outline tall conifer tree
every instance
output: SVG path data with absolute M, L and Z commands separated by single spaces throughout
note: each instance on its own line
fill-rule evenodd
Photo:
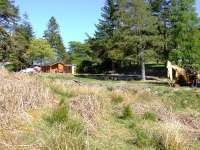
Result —
M 0 0 L 0 61 L 4 61 L 3 62 L 8 60 L 8 52 L 11 46 L 11 42 L 10 35 L 8 32 L 8 29 L 12 30 L 14 26 L 13 26 L 16 21 L 18 17 L 18 10 L 14 4 L 14 3 L 9 0 Z
M 94 50 L 96 55 L 102 62 L 102 63 L 109 62 L 112 64 L 110 70 L 111 68 L 114 72 L 115 70 L 115 56 L 114 45 L 113 36 L 115 31 L 118 27 L 118 16 L 117 18 L 118 5 L 117 0 L 106 0 L 105 5 L 102 9 L 102 15 L 101 13 L 102 18 L 100 19 L 98 24 L 96 26 L 97 30 L 93 39 L 89 41 L 91 45 L 93 50 Z
M 147 79 L 146 78 L 145 71 L 145 51 L 151 49 L 151 47 L 153 44 L 153 42 L 156 38 L 156 27 L 157 29 L 156 22 L 156 17 L 152 16 L 149 3 L 144 0 L 126 0 L 124 3 L 124 0 L 123 0 L 124 8 L 123 7 L 126 16 L 124 20 L 123 21 L 123 25 L 128 27 L 134 39 L 135 44 L 135 48 L 139 53 L 140 62 L 141 68 L 141 75 L 143 80 Z
M 59 28 L 59 24 L 58 26 L 56 19 L 54 17 L 50 17 L 52 18 L 50 19 L 48 25 L 48 29 L 44 32 L 44 36 L 46 40 L 50 43 L 51 47 L 54 48 L 57 56 L 57 61 L 66 61 L 67 57 L 67 53 L 66 53 L 65 49 L 60 33 Z
M 194 50 L 196 46 L 195 45 L 195 41 L 198 37 L 198 31 L 197 33 L 198 27 L 198 19 L 197 14 L 195 8 L 195 0 L 171 0 L 171 27 L 171 33 L 173 40 L 173 46 L 174 48 L 172 54 L 172 60 L 176 60 L 176 63 L 185 64 L 191 64 L 194 60 L 193 61 L 193 56 L 195 52 Z
M 32 65 L 30 61 L 29 63 L 29 59 L 26 54 L 28 49 L 29 49 L 31 40 L 34 36 L 33 29 L 31 24 L 28 19 L 28 15 L 26 14 L 25 13 L 20 23 L 15 26 L 15 30 L 13 35 L 12 38 L 13 45 L 12 50 L 10 54 L 9 59 L 14 65 L 15 63 L 16 69 L 16 70 L 23 69 L 21 68 L 27 67 L 31 65 Z

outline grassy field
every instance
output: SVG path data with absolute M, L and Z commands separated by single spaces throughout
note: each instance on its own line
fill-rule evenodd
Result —
M 0 140 L 0 149 L 36 149 L 59 150 L 73 150 L 84 149 L 88 150 L 99 149 L 127 150 L 131 149 L 180 150 L 198 150 L 200 146 L 200 89 L 193 89 L 185 87 L 177 88 L 171 88 L 166 85 L 159 84 L 155 82 L 127 81 L 104 81 L 63 75 L 47 74 L 32 75 L 18 74 L 12 74 L 5 71 L 0 71 L 0 92 L 0 117 L 1 121 Z

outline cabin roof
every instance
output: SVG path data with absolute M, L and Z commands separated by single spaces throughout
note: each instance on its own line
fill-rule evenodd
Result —
M 53 66 L 59 64 L 66 65 L 64 63 L 58 62 L 56 63 L 50 64 L 47 66 Z

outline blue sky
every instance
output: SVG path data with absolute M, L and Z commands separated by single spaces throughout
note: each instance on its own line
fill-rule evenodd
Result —
M 69 41 L 83 41 L 87 38 L 86 33 L 87 33 L 92 36 L 95 30 L 95 23 L 96 25 L 101 16 L 101 9 L 104 5 L 105 0 L 16 0 L 16 5 L 18 5 L 20 9 L 20 13 L 22 14 L 26 12 L 28 15 L 31 22 L 33 26 L 36 37 L 42 37 L 43 35 L 44 30 L 46 30 L 48 21 L 52 15 L 53 16 L 56 17 L 57 21 L 60 26 L 60 29 L 63 40 L 66 46 L 67 46 Z M 200 16 L 200 0 L 196 0 L 196 5 L 199 16 Z

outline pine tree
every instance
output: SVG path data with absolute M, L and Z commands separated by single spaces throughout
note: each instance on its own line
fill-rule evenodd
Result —
M 116 69 L 115 65 L 116 63 L 116 53 L 120 52 L 114 47 L 115 40 L 114 42 L 113 37 L 115 31 L 118 27 L 118 19 L 117 15 L 118 9 L 118 5 L 117 0 L 106 0 L 105 6 L 102 9 L 102 15 L 101 13 L 102 18 L 96 26 L 97 30 L 95 33 L 94 38 L 90 38 L 89 41 L 90 45 L 91 43 L 91 48 L 99 59 L 100 60 L 102 64 L 106 62 L 110 62 L 111 66 L 111 68 L 108 65 L 107 68 L 110 69 L 112 69 L 114 72 Z
M 55 18 L 54 17 L 50 17 L 52 18 L 50 19 L 48 25 L 48 29 L 44 32 L 44 36 L 46 40 L 50 43 L 51 47 L 55 49 L 57 57 L 57 61 L 66 61 L 67 57 L 67 53 L 66 53 L 65 49 L 60 33 L 59 29 L 59 25 L 57 23 Z
M 152 14 L 153 15 L 158 19 L 157 23 L 158 37 L 159 35 L 162 40 L 158 40 L 156 45 L 154 48 L 156 51 L 156 57 L 158 62 L 160 60 L 166 62 L 169 58 L 169 54 L 172 48 L 172 42 L 170 42 L 174 39 L 172 39 L 170 29 L 171 31 L 171 24 L 170 19 L 171 15 L 170 10 L 171 6 L 171 1 L 169 0 L 150 0 L 150 3 Z
M 7 0 L 0 0 L 0 26 L 5 28 L 9 28 L 12 27 L 13 23 L 15 23 L 18 16 L 18 10 L 15 6 L 13 1 Z
M 12 42 L 11 41 L 10 34 L 8 33 L 8 29 L 12 30 L 14 26 L 13 26 L 16 21 L 18 17 L 18 10 L 15 6 L 14 3 L 9 0 L 0 0 L 0 60 L 4 62 L 8 60 L 8 55 L 11 45 Z
M 27 56 L 26 53 L 30 46 L 31 39 L 35 36 L 34 35 L 33 31 L 32 26 L 28 19 L 28 16 L 25 14 L 22 19 L 20 24 L 17 24 L 15 28 L 14 35 L 13 33 L 12 39 L 13 45 L 9 60 L 16 66 L 16 70 L 18 70 L 26 67 L 30 65 L 32 65 Z
M 156 18 L 153 16 L 152 16 L 149 3 L 143 0 L 126 0 L 128 1 L 123 2 L 122 9 L 124 10 L 126 18 L 125 16 L 123 22 L 123 26 L 128 27 L 130 31 L 132 34 L 136 49 L 139 53 L 141 68 L 142 79 L 145 80 L 146 77 L 145 72 L 145 52 L 146 50 L 150 50 L 152 46 L 155 39 L 157 38 L 156 33 L 156 27 L 157 29 L 156 22 Z
M 198 29 L 198 19 L 197 14 L 195 8 L 195 0 L 171 0 L 171 27 L 171 33 L 173 40 L 173 45 L 174 49 L 172 53 L 171 54 L 171 59 L 176 61 L 176 63 L 185 64 L 189 63 L 190 64 L 194 61 L 193 58 L 194 54 L 193 56 L 195 45 L 195 41 L 198 37 L 197 31 Z
M 83 43 L 74 41 L 70 41 L 72 42 L 69 42 L 69 50 L 70 58 L 71 62 L 77 64 L 78 66 L 84 61 L 90 61 L 92 60 L 91 55 L 91 51 L 90 46 L 87 42 Z
M 8 55 L 11 45 L 12 41 L 11 43 L 10 35 L 2 28 L 0 28 L 0 60 L 1 62 L 5 62 L 8 61 Z
M 95 33 L 95 37 L 98 39 L 108 39 L 112 38 L 114 30 L 117 28 L 117 22 L 118 24 L 117 19 L 118 21 L 117 16 L 117 9 L 118 11 L 117 1 L 115 0 L 106 0 L 105 6 L 102 9 L 102 15 L 101 13 L 102 19 L 100 19 L 98 24 L 96 25 L 97 31 Z

